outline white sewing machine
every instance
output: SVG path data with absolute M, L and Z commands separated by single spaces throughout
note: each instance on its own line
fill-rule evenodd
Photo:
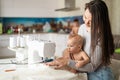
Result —
M 29 41 L 28 48 L 28 64 L 36 63 L 41 62 L 42 62 L 47 58 L 49 58 L 54 57 L 55 49 L 55 43 L 50 41 L 46 41 L 32 40 L 34 41 Z

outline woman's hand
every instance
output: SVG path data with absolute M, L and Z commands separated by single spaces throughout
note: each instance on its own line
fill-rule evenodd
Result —
M 45 63 L 46 65 L 51 66 L 57 66 L 57 62 L 58 63 L 55 59 L 54 61 Z

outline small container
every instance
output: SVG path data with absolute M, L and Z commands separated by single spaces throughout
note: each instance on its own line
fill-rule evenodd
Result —
M 24 48 L 25 46 L 25 38 L 24 37 L 20 37 L 20 47 Z
M 34 28 L 32 32 L 35 33 L 36 33 L 36 30 Z
M 17 45 L 17 41 L 15 37 L 10 37 L 9 42 L 9 47 L 11 48 L 15 48 Z
M 17 47 L 20 47 L 20 36 L 18 36 L 17 39 Z

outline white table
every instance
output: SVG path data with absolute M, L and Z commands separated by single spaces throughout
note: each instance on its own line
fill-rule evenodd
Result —
M 24 48 L 12 48 L 8 47 L 8 49 L 15 52 L 16 56 L 16 61 L 19 63 L 25 62 L 23 61 L 28 58 L 27 53 L 27 48 L 26 47 Z
M 42 64 L 34 64 L 30 65 L 24 64 L 25 65 L 21 64 L 22 65 L 18 64 L 11 64 L 11 60 L 14 60 L 12 59 L 1 59 L 0 62 L 0 80 L 71 80 L 73 79 L 68 79 L 73 77 L 77 78 L 73 80 L 88 80 L 87 79 L 87 75 L 84 73 L 74 74 L 67 71 L 59 70 L 54 70 L 54 69 L 49 67 Z

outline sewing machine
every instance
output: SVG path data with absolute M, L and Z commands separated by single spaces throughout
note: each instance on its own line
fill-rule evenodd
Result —
M 28 64 L 36 63 L 40 62 L 44 62 L 45 60 L 50 59 L 53 57 L 54 57 L 55 49 L 55 43 L 50 41 L 38 40 L 32 40 L 34 41 L 29 41 L 28 48 Z

